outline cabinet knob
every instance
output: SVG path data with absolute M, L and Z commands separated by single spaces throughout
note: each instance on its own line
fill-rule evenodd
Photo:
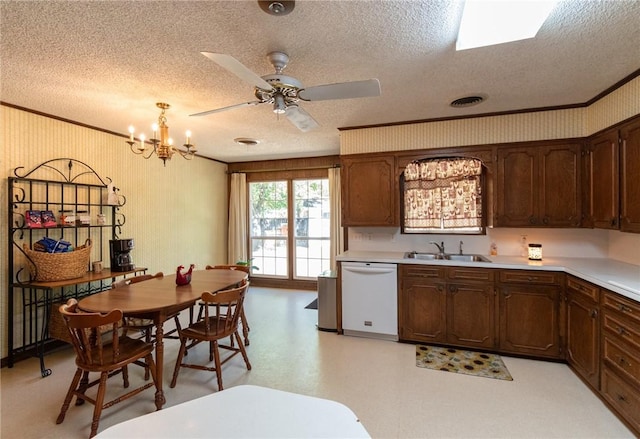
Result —
M 625 328 L 623 327 L 618 326 L 617 329 L 617 331 L 619 335 L 623 335 L 627 334 L 627 332 Z
M 543 223 L 543 224 L 547 225 L 549 222 L 549 217 L 547 216 L 545 216 L 542 221 Z
M 529 224 L 536 224 L 536 218 L 532 216 L 530 217 L 529 218 Z
M 632 365 L 623 357 L 619 357 L 618 361 L 622 366 L 626 366 L 629 367 Z
M 623 395 L 618 394 L 617 397 L 618 400 L 622 402 L 627 402 L 627 400 L 625 396 Z
M 595 309 L 591 311 L 591 318 L 596 318 L 598 315 L 597 309 L 596 311 Z

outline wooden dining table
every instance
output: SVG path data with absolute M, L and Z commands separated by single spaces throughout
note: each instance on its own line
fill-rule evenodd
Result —
M 155 356 L 157 384 L 155 398 L 156 410 L 160 410 L 166 401 L 163 390 L 163 366 L 164 360 L 163 325 L 167 318 L 182 310 L 187 309 L 194 305 L 204 291 L 213 292 L 222 290 L 235 286 L 248 277 L 247 273 L 237 270 L 198 270 L 192 272 L 192 278 L 189 284 L 181 286 L 176 285 L 176 274 L 152 279 L 95 294 L 82 299 L 79 303 L 79 308 L 84 311 L 106 313 L 114 309 L 120 309 L 125 317 L 149 318 L 153 320 L 156 328 L 155 337 Z

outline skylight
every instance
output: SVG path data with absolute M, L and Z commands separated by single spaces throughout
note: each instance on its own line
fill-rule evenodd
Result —
M 553 0 L 466 0 L 455 50 L 462 50 L 498 44 L 531 38 L 535 36 L 557 2 Z

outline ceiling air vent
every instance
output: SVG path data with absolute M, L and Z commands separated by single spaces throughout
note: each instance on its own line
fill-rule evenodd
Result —
M 235 138 L 234 141 L 236 143 L 247 146 L 254 146 L 258 144 L 259 140 L 254 139 L 250 138 Z
M 451 102 L 449 106 L 456 108 L 460 108 L 474 106 L 479 104 L 486 100 L 486 97 L 482 95 L 474 95 L 472 96 L 468 96 L 457 99 Z

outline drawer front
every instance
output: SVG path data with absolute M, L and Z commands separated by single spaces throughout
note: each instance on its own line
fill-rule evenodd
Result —
M 490 269 L 477 268 L 457 267 L 451 267 L 447 270 L 449 279 L 461 280 L 476 281 L 489 282 L 493 282 L 494 278 L 494 270 Z
M 609 333 L 629 344 L 636 349 L 640 350 L 640 327 L 624 316 L 606 310 L 602 321 L 603 329 Z
M 567 276 L 567 288 L 571 290 L 572 293 L 589 299 L 595 302 L 599 302 L 599 288 L 589 283 L 576 278 L 571 276 Z
M 539 284 L 559 284 L 561 279 L 562 274 L 554 272 L 540 271 L 514 270 L 502 270 L 500 273 L 500 281 L 504 283 L 516 283 Z
M 605 309 L 613 310 L 640 325 L 640 303 L 638 303 L 609 291 L 604 291 L 602 306 L 603 305 Z
M 401 276 L 406 277 L 416 277 L 427 278 L 444 279 L 445 275 L 445 267 L 438 267 L 423 265 L 401 265 Z
M 640 431 L 640 395 L 638 391 L 633 388 L 609 369 L 604 367 L 602 377 L 602 392 L 605 399 L 633 426 L 636 431 Z
M 603 358 L 607 366 L 617 371 L 618 374 L 625 377 L 630 381 L 634 383 L 639 390 L 640 388 L 640 351 L 631 348 L 610 337 L 605 337 L 603 348 Z

